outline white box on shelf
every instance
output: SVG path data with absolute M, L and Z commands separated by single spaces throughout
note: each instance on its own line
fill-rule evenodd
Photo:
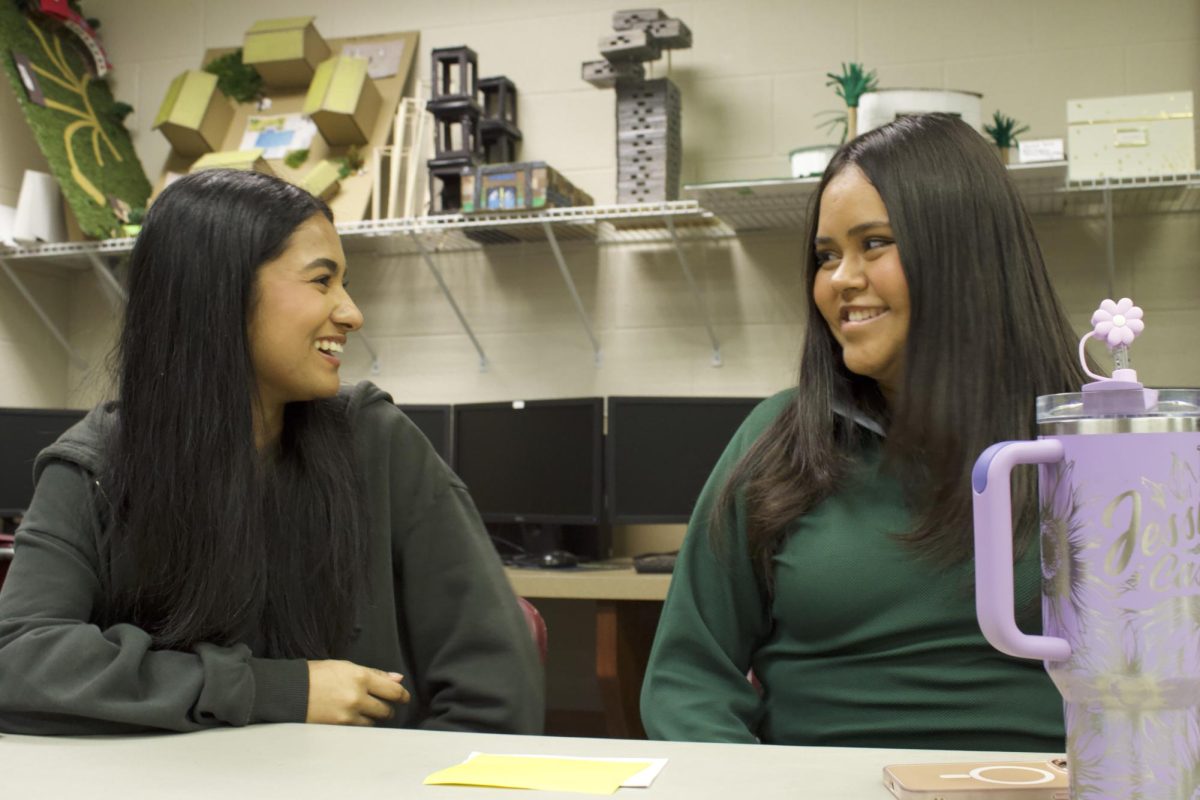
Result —
M 982 133 L 982 95 L 975 92 L 944 89 L 918 88 L 897 88 L 893 89 L 878 89 L 863 93 L 859 100 L 856 129 L 855 134 L 859 135 L 904 116 L 935 112 L 949 113 L 959 117 L 969 125 Z
M 62 242 L 67 240 L 67 224 L 63 216 L 62 193 L 52 175 L 27 169 L 21 180 L 21 192 L 17 196 L 17 213 L 12 225 L 12 236 L 19 244 L 36 244 L 40 242 Z
M 1194 173 L 1196 168 L 1192 91 L 1074 100 L 1067 101 L 1068 141 L 1068 177 L 1071 181 Z
M 792 178 L 800 178 L 814 176 L 821 176 L 838 148 L 838 145 L 829 144 L 792 149 L 789 154 Z

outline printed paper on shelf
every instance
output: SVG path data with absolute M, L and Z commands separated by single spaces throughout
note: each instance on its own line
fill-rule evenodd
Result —
M 1063 139 L 1047 139 L 1021 140 L 1018 144 L 1018 152 L 1019 164 L 1061 161 L 1065 159 L 1064 143 Z
M 368 66 L 367 75 L 374 80 L 389 77 L 397 74 L 403 57 L 405 44 L 403 40 L 396 39 L 392 41 L 371 43 L 367 44 L 359 43 L 343 45 L 342 55 L 359 57 L 368 59 Z
M 240 151 L 260 148 L 264 149 L 263 158 L 268 160 L 282 158 L 290 151 L 308 149 L 316 132 L 316 127 L 309 118 L 301 114 L 277 114 L 275 115 L 253 115 L 247 118 L 246 126 L 239 147 Z

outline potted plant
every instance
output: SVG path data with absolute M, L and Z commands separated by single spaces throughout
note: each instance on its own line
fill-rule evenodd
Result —
M 994 112 L 992 125 L 984 124 L 984 130 L 992 138 L 998 149 L 1001 160 L 1005 165 L 1009 164 L 1011 149 L 1018 144 L 1017 136 L 1029 130 L 1027 125 L 1018 128 L 1019 122 L 1011 117 L 1006 116 L 998 110 Z
M 877 78 L 874 70 L 867 72 L 861 63 L 842 63 L 842 74 L 827 73 L 827 86 L 835 86 L 837 95 L 843 99 L 847 107 L 846 118 L 846 137 L 851 138 L 856 135 L 858 106 L 861 95 L 876 88 Z

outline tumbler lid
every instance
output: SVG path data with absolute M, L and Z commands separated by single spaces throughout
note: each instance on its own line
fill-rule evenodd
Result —
M 1042 396 L 1037 399 L 1036 419 L 1043 434 L 1143 432 L 1162 432 L 1200 429 L 1200 389 L 1175 389 L 1157 390 L 1144 387 L 1130 363 L 1129 346 L 1144 330 L 1143 311 L 1128 298 L 1117 300 L 1105 299 L 1091 317 L 1092 329 L 1079 340 L 1079 359 L 1084 372 L 1095 380 L 1084 385 L 1081 392 Z M 1112 378 L 1093 373 L 1087 363 L 1085 349 L 1087 341 L 1094 338 L 1103 341 L 1113 355 L 1114 367 Z
M 1103 405 L 1097 402 L 1097 395 L 1093 392 L 1075 392 L 1041 396 L 1037 399 L 1036 418 L 1039 425 L 1077 420 L 1097 419 L 1142 418 L 1148 419 L 1178 417 L 1194 418 L 1200 425 L 1200 388 L 1182 388 L 1155 390 L 1146 390 L 1138 384 L 1131 385 L 1124 387 L 1114 387 L 1105 392 Z M 1145 401 L 1148 392 L 1153 392 L 1156 396 L 1154 404 L 1147 407 Z M 1110 381 L 1114 384 L 1126 382 Z

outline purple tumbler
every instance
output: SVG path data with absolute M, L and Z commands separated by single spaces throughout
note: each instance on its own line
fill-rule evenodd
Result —
M 1064 699 L 1071 800 L 1197 800 L 1200 791 L 1200 389 L 1147 390 L 1124 364 L 1127 345 L 1142 328 L 1140 310 L 1125 298 L 1119 303 L 1106 302 L 1093 318 L 1095 332 L 1117 350 L 1114 377 L 1085 385 L 1082 392 L 1038 397 L 1037 405 L 1038 440 L 997 443 L 981 454 L 973 471 L 977 615 L 990 644 L 1009 655 L 1042 660 Z M 1039 464 L 1043 636 L 1023 634 L 1015 625 L 1010 475 L 1015 464 Z

